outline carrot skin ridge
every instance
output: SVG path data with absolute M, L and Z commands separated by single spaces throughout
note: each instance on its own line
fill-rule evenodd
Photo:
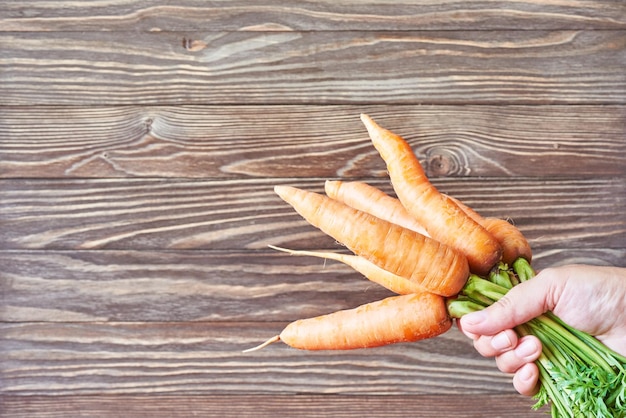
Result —
M 362 305 L 356 308 L 339 311 L 316 317 L 298 320 L 291 323 L 280 333 L 280 340 L 294 348 L 309 350 L 343 350 L 375 347 L 399 342 L 413 342 L 441 335 L 451 328 L 452 321 L 447 312 L 445 298 L 431 293 L 423 292 L 414 294 L 388 297 L 382 300 Z
M 310 223 L 343 244 L 356 254 L 363 257 L 387 271 L 418 283 L 431 292 L 444 296 L 452 296 L 459 292 L 469 276 L 469 267 L 466 258 L 459 252 L 444 244 L 413 231 L 380 219 L 323 195 L 288 186 L 275 186 L 275 192 Z
M 472 271 L 478 274 L 486 274 L 500 260 L 502 251 L 499 242 L 487 231 L 463 212 L 455 203 L 436 189 L 428 179 L 419 161 L 406 141 L 398 135 L 381 127 L 367 115 L 362 114 L 361 118 L 375 147 L 386 164 L 393 187 L 399 199 L 408 212 L 412 214 L 427 230 L 432 237 L 462 252 L 466 256 Z

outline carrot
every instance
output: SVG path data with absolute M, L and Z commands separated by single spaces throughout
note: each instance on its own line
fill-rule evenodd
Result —
M 518 228 L 505 220 L 496 218 L 484 218 L 474 210 L 455 198 L 449 196 L 464 212 L 487 230 L 499 241 L 502 248 L 502 261 L 510 266 L 516 260 L 520 257 L 524 258 L 530 262 L 532 258 L 532 250 L 527 240 Z
M 382 191 L 366 183 L 354 181 L 348 182 L 327 180 L 325 183 L 325 191 L 328 196 L 334 199 L 341 201 L 354 208 L 371 214 L 377 217 L 418 232 L 423 235 L 429 236 L 427 230 L 420 224 L 409 214 L 399 200 L 388 195 Z
M 378 284 L 395 293 L 400 294 L 408 294 L 421 292 L 425 291 L 424 287 L 412 281 L 384 270 L 373 263 L 362 257 L 354 255 L 327 251 L 312 251 L 292 250 L 270 245 L 271 248 L 294 255 L 304 255 L 330 259 L 341 262 L 351 267 L 371 281 Z
M 403 138 L 377 125 L 369 116 L 362 114 L 361 118 L 367 129 L 373 144 L 385 162 L 396 194 L 408 212 L 414 216 L 418 222 L 424 226 L 432 237 L 456 249 L 465 255 L 472 271 L 479 274 L 486 274 L 500 259 L 502 250 L 497 240 L 487 231 L 463 212 L 453 201 L 438 191 L 428 179 L 422 167 L 410 146 Z
M 502 261 L 508 265 L 512 265 L 514 261 L 521 257 L 530 262 L 532 259 L 532 250 L 527 240 L 520 230 L 512 224 L 503 219 L 495 218 L 485 218 L 482 224 L 501 244 L 503 250 L 502 257 Z
M 439 242 L 418 233 L 378 218 L 370 214 L 354 209 L 343 203 L 322 195 L 287 186 L 275 186 L 275 192 L 310 223 L 343 244 L 356 254 L 365 258 L 385 270 L 415 282 L 432 292 L 444 296 L 452 296 L 459 292 L 465 283 L 469 274 L 469 269 L 466 258 L 459 252 Z
M 312 318 L 303 319 L 292 322 L 277 336 L 256 347 L 244 351 L 250 352 L 264 347 L 274 342 L 281 341 L 295 348 L 309 350 L 339 350 L 367 348 L 402 342 L 412 342 L 437 336 L 449 330 L 452 323 L 448 314 L 444 298 L 427 292 L 396 296 L 363 305 L 353 309 L 344 310 Z

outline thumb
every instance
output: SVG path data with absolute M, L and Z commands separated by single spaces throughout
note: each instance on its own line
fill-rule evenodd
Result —
M 552 280 L 551 275 L 538 275 L 532 279 L 515 286 L 501 299 L 483 310 L 464 315 L 460 320 L 461 329 L 467 334 L 494 335 L 501 331 L 512 328 L 528 321 L 554 308 L 555 295 L 559 292 L 558 281 Z

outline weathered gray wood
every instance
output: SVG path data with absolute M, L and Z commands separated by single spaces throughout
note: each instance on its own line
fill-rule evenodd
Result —
M 255 1 L 247 0 L 225 0 L 208 2 L 178 1 L 174 4 L 166 1 L 120 1 L 112 2 L 74 1 L 71 8 L 54 1 L 5 1 L 0 12 L 0 30 L 13 31 L 109 31 L 116 30 L 149 31 L 231 30 L 275 31 L 296 30 L 310 31 L 335 30 L 397 30 L 432 29 L 509 29 L 626 28 L 626 8 L 621 0 L 599 0 L 591 2 L 562 1 L 537 3 L 532 1 L 489 1 L 473 0 L 461 2 L 453 1 L 419 1 L 367 2 L 355 0 L 311 0 L 288 4 L 274 0 Z
M 274 177 L 323 177 L 362 178 L 382 175 L 386 168 L 372 145 L 359 118 L 359 113 L 368 113 L 382 125 L 404 136 L 411 144 L 430 176 L 507 176 L 511 177 L 580 176 L 622 176 L 626 174 L 626 142 L 623 135 L 626 122 L 626 106 L 279 106 L 225 106 L 31 107 L 0 108 L 0 177 L 144 177 L 148 176 L 197 178 Z
M 312 352 L 293 349 L 283 344 L 276 344 L 264 350 L 245 354 L 241 350 L 254 346 L 279 332 L 286 323 L 259 322 L 247 323 L 230 322 L 182 323 L 44 323 L 0 324 L 0 389 L 4 394 L 21 395 L 142 394 L 151 393 L 216 394 L 251 393 L 399 394 L 442 394 L 453 395 L 513 393 L 510 377 L 499 372 L 492 359 L 483 358 L 473 349 L 471 341 L 455 328 L 437 338 L 410 344 L 397 344 L 374 349 Z
M 351 32 L 191 32 L 185 35 L 174 32 L 137 33 L 133 32 L 98 32 L 0 33 L 2 82 L 0 86 L 0 105 L 203 104 L 477 104 L 624 104 L 626 95 L 626 30 L 599 31 L 537 31 Z M 187 48 L 190 38 L 194 48 Z
M 536 418 L 544 415 L 530 410 L 532 400 L 513 394 L 473 394 L 469 396 L 429 395 L 371 395 L 318 395 L 306 394 L 290 395 L 280 394 L 174 395 L 144 395 L 40 396 L 0 396 L 0 411 L 13 418 L 31 418 L 35 416 L 44 416 L 49 418 L 86 417 L 118 418 L 124 416 L 152 418 L 191 417 L 196 416 L 221 418 L 225 417 L 242 418 L 265 416 L 273 417 L 332 418 L 371 416 L 374 410 L 379 418 L 404 418 L 408 416 L 419 418 L 433 417 L 482 418 L 508 417 L 517 418 Z
M 323 191 L 323 179 L 195 180 L 150 179 L 46 180 L 0 180 L 0 222 L 3 226 L 0 249 L 215 249 L 228 250 L 261 249 L 270 244 L 304 248 L 336 246 L 334 240 L 308 224 L 289 206 L 274 194 L 273 185 L 288 184 L 316 191 Z M 486 216 L 512 219 L 529 240 L 533 248 L 559 247 L 576 248 L 623 248 L 626 237 L 626 214 L 623 210 L 626 197 L 626 181 L 622 178 L 590 179 L 553 179 L 441 178 L 432 181 L 441 191 L 456 197 Z M 392 194 L 387 179 L 369 182 Z
M 86 322 L 101 321 L 131 322 L 154 321 L 169 322 L 206 321 L 221 322 L 244 321 L 252 322 L 285 321 L 324 314 L 392 296 L 390 291 L 368 281 L 350 268 L 338 262 L 308 257 L 297 257 L 271 251 L 248 252 L 242 251 L 112 251 L 0 251 L 0 322 Z M 626 248 L 571 249 L 553 247 L 535 252 L 533 264 L 539 270 L 549 266 L 577 263 L 626 267 Z

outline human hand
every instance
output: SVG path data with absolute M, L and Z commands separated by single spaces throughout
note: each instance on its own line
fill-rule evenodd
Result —
M 541 343 L 535 336 L 528 336 L 519 338 L 512 328 L 546 312 L 551 311 L 569 325 L 594 336 L 608 347 L 621 354 L 626 356 L 626 268 L 589 266 L 585 265 L 569 265 L 542 270 L 536 277 L 513 288 L 498 302 L 483 310 L 465 315 L 458 322 L 460 329 L 474 341 L 474 346 L 481 355 L 488 357 L 495 357 L 498 368 L 505 373 L 514 373 L 513 384 L 516 390 L 523 395 L 533 395 L 538 389 L 539 372 L 534 362 L 541 354 Z

